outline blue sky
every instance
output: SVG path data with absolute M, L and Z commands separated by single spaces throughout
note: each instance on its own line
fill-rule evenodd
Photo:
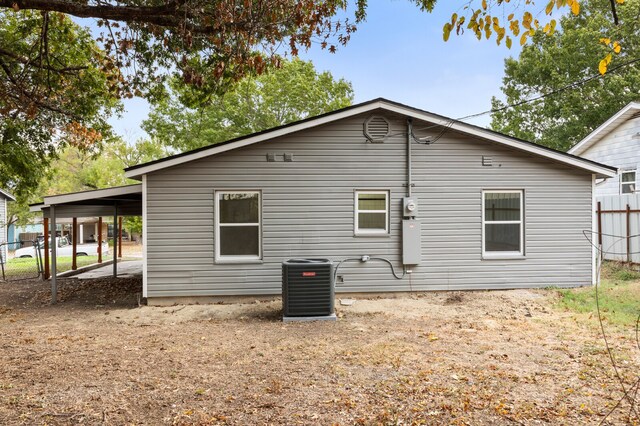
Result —
M 307 52 L 301 52 L 300 57 L 313 62 L 319 71 L 329 71 L 337 78 L 344 78 L 353 84 L 356 103 L 379 97 L 383 97 L 453 118 L 458 118 L 490 109 L 491 96 L 500 96 L 504 59 L 518 54 L 517 42 L 510 51 L 503 45 L 497 46 L 494 40 L 478 41 L 470 31 L 461 36 L 452 35 L 448 42 L 442 40 L 442 27 L 463 2 L 440 2 L 433 13 L 423 13 L 408 0 L 376 0 L 369 2 L 367 21 L 361 24 L 346 47 L 340 47 L 335 55 L 316 46 Z M 143 99 L 132 99 L 125 103 L 126 113 L 121 117 L 113 117 L 110 121 L 116 131 L 130 143 L 146 135 L 139 126 L 149 112 L 148 104 Z M 487 115 L 468 122 L 486 127 L 491 118 Z

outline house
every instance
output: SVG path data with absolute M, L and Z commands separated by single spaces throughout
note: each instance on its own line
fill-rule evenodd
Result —
M 33 222 L 23 225 L 19 225 L 15 223 L 10 224 L 8 228 L 8 242 L 15 242 L 35 240 L 38 236 L 43 235 L 43 227 L 40 218 L 36 218 Z
M 9 193 L 1 189 L 0 190 L 0 261 L 7 259 L 8 248 L 6 242 L 7 244 L 7 223 L 8 221 L 7 204 L 10 201 L 16 201 L 15 197 Z
M 120 208 L 120 202 L 140 205 L 143 218 L 143 294 L 151 304 L 174 302 L 202 296 L 272 295 L 281 293 L 281 261 L 291 258 L 328 258 L 338 264 L 336 288 L 337 293 L 486 289 L 590 285 L 594 279 L 594 251 L 581 232 L 594 227 L 592 202 L 595 180 L 615 176 L 614 168 L 394 102 L 378 99 L 254 134 L 126 169 L 126 176 L 141 181 L 140 185 L 46 198 L 40 208 L 49 216 L 52 210 L 97 214 L 87 206 L 94 203 L 97 209 Z
M 597 180 L 595 192 L 598 212 L 600 234 L 597 242 L 605 259 L 635 263 L 640 263 L 640 189 L 638 185 L 640 181 L 640 103 L 632 101 L 570 149 L 569 153 L 594 161 L 605 163 L 618 168 L 618 173 L 611 178 Z
M 632 102 L 623 108 L 570 149 L 568 153 L 591 160 L 617 167 L 620 171 L 616 176 L 598 181 L 596 185 L 596 196 L 604 196 L 630 194 L 640 191 L 638 184 L 640 177 L 638 170 L 640 163 L 640 103 Z

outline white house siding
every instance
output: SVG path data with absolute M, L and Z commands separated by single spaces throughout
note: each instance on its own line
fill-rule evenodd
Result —
M 335 261 L 365 255 L 388 258 L 401 270 L 401 199 L 405 195 L 406 119 L 386 113 L 392 124 L 392 136 L 381 144 L 365 143 L 363 123 L 367 116 L 360 116 L 160 171 L 147 175 L 147 231 L 148 297 L 166 297 L 220 295 L 279 294 L 281 290 L 281 261 L 293 257 L 326 257 Z M 422 260 L 404 280 L 393 280 L 387 265 L 381 262 L 349 263 L 339 269 L 345 282 L 337 285 L 336 292 L 366 292 L 483 289 L 586 285 L 591 283 L 591 248 L 581 231 L 591 228 L 592 179 L 590 174 L 491 143 L 462 136 L 449 131 L 432 145 L 412 145 L 413 154 L 414 194 L 419 200 L 419 218 L 422 222 Z M 262 190 L 263 218 L 263 264 L 215 264 L 214 259 L 214 190 Z M 525 258 L 516 260 L 482 260 L 481 255 L 481 200 L 482 189 L 523 189 L 525 196 Z M 391 222 L 389 236 L 354 237 L 354 192 L 358 189 L 390 190 Z M 266 153 L 293 153 L 293 162 L 266 162 Z M 482 155 L 493 157 L 493 167 L 482 167 Z M 430 123 L 414 122 L 415 129 L 428 127 Z M 438 129 L 431 129 L 433 135 L 440 134 Z M 419 136 L 428 134 L 416 130 Z
M 633 118 L 620 125 L 595 144 L 580 155 L 582 157 L 605 164 L 617 167 L 622 171 L 629 170 L 640 169 L 640 122 L 640 118 Z M 601 196 L 616 195 L 620 194 L 620 174 L 615 177 L 610 178 L 596 186 L 596 196 Z M 636 174 L 636 187 L 640 182 L 640 170 Z

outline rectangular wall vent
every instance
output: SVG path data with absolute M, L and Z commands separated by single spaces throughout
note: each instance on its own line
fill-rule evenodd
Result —
M 486 156 L 482 156 L 482 165 L 485 166 L 492 166 L 492 157 Z

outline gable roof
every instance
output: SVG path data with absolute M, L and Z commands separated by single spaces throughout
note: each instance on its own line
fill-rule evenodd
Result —
M 14 196 L 8 192 L 1 189 L 0 190 L 0 195 L 4 196 L 7 199 L 11 201 L 16 201 L 16 200 L 15 196 Z
M 237 138 L 224 142 L 167 157 L 162 159 L 130 167 L 125 169 L 125 176 L 130 178 L 139 179 L 146 174 L 250 145 L 361 114 L 380 110 L 396 113 L 420 120 L 434 123 L 471 136 L 477 137 L 529 153 L 547 158 L 554 161 L 594 173 L 601 177 L 610 177 L 616 175 L 616 168 L 579 157 L 473 125 L 381 98 L 369 101 L 327 113 Z
M 568 152 L 569 154 L 580 155 L 601 140 L 608 134 L 616 128 L 635 116 L 640 112 L 640 103 L 636 102 L 631 102 L 594 130 L 571 148 Z

